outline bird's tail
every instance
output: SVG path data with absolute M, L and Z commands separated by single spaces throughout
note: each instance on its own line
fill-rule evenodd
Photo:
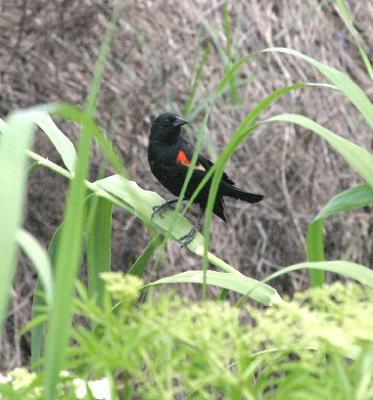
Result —
M 226 185 L 226 186 L 223 190 L 223 195 L 227 196 L 244 201 L 250 203 L 255 203 L 261 201 L 264 197 L 263 195 L 246 192 L 230 185 Z

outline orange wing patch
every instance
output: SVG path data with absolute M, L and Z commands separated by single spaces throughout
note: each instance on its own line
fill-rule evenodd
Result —
M 176 162 L 182 165 L 189 167 L 189 166 L 191 163 L 191 161 L 187 156 L 184 151 L 180 150 L 178 153 L 177 157 Z M 194 168 L 200 170 L 205 171 L 205 169 L 202 164 L 198 163 Z

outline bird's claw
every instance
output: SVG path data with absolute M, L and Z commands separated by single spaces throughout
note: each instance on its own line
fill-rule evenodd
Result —
M 152 208 L 153 210 L 151 217 L 152 220 L 157 214 L 159 214 L 160 217 L 163 218 L 163 214 L 167 209 L 171 208 L 173 209 L 172 203 L 166 202 L 165 203 L 158 206 L 155 206 Z
M 186 247 L 192 242 L 196 235 L 199 231 L 201 227 L 200 225 L 195 225 L 187 234 L 178 239 L 178 240 L 182 245 L 182 247 Z

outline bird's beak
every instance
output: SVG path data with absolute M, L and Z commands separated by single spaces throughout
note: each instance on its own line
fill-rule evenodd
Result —
M 181 119 L 182 118 L 177 117 L 173 124 L 174 127 L 178 127 L 189 123 L 189 121 Z

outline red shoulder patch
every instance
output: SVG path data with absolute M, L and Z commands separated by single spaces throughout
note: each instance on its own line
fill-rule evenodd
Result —
M 176 162 L 180 164 L 188 167 L 191 163 L 191 160 L 189 159 L 184 151 L 180 150 L 178 153 L 177 157 Z M 202 164 L 201 165 L 200 163 L 195 166 L 195 169 L 202 170 L 200 171 L 205 171 L 205 169 Z
M 189 166 L 191 163 L 191 159 L 190 161 L 184 151 L 180 150 L 178 153 L 177 157 L 176 162 L 185 166 Z

